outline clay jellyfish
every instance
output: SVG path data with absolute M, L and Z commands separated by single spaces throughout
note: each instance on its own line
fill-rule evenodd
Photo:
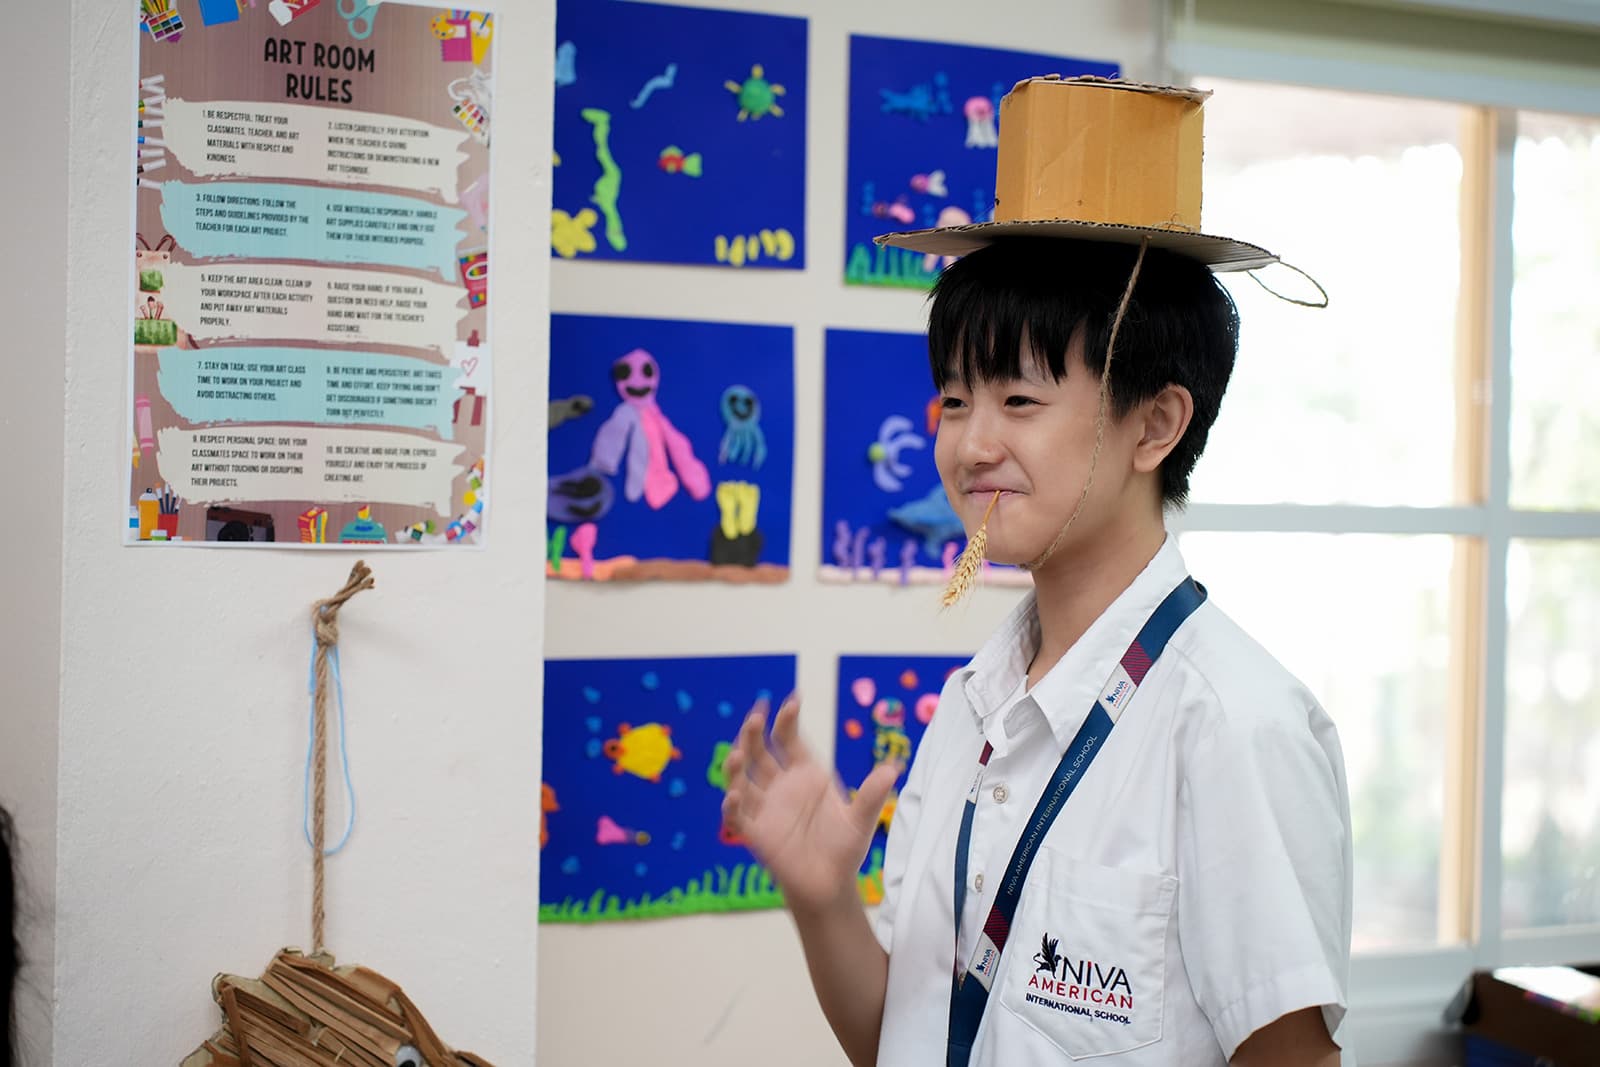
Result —
M 965 146 L 969 148 L 992 148 L 998 146 L 998 135 L 996 126 L 994 105 L 987 97 L 975 96 L 968 99 L 963 107 L 968 124 Z
M 759 398 L 751 389 L 742 385 L 732 385 L 724 393 L 719 407 L 726 427 L 719 449 L 719 463 L 746 464 L 759 471 L 766 457 L 767 447 L 760 423 L 761 409 Z

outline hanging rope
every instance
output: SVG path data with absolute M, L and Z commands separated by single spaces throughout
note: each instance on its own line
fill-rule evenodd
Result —
M 370 570 L 363 561 L 357 560 L 344 587 L 331 597 L 315 602 L 312 611 L 315 646 L 313 668 L 314 679 L 312 759 L 313 789 L 312 835 L 313 863 L 312 934 L 314 954 L 323 952 L 325 917 L 325 850 L 327 719 L 328 694 L 335 674 L 329 661 L 337 658 L 338 616 L 340 608 L 360 591 L 372 588 L 375 583 Z

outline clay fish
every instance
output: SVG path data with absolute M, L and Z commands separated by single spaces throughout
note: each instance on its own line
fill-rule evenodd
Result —
M 676 146 L 668 146 L 661 151 L 658 160 L 658 168 L 669 174 L 683 174 L 689 177 L 700 177 L 702 173 L 702 156 L 698 153 L 686 154 Z
M 923 498 L 889 510 L 888 515 L 891 521 L 921 538 L 924 549 L 930 556 L 938 557 L 946 543 L 965 539 L 965 529 L 952 507 L 942 486 L 936 486 Z

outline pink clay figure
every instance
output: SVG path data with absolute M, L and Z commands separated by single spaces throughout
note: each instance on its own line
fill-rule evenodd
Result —
M 577 527 L 570 536 L 569 544 L 579 556 L 581 577 L 585 580 L 594 580 L 594 551 L 597 541 L 597 526 L 593 523 L 585 523 Z
M 967 100 L 963 108 L 968 124 L 965 146 L 969 148 L 993 148 L 998 146 L 998 136 L 993 103 L 987 97 L 975 96 Z
M 611 373 L 621 402 L 597 432 L 591 454 L 591 466 L 608 475 L 614 475 L 625 459 L 624 497 L 633 503 L 643 498 L 649 507 L 657 511 L 673 498 L 681 485 L 694 500 L 705 500 L 711 493 L 711 481 L 706 466 L 695 456 L 689 439 L 674 427 L 661 410 L 657 401 L 661 371 L 653 355 L 637 348 L 614 362 Z

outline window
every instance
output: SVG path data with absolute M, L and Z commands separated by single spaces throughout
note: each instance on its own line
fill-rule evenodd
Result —
M 1600 324 L 1600 198 L 1600 120 L 1523 113 L 1518 119 L 1514 161 L 1515 212 L 1513 233 L 1512 346 L 1512 503 L 1519 508 L 1600 509 L 1600 403 L 1573 403 L 1574 393 L 1593 392 L 1600 383 Z
M 1207 103 L 1205 231 L 1258 242 L 1314 275 L 1330 292 L 1330 307 L 1316 312 L 1281 303 L 1245 275 L 1223 276 L 1243 316 L 1240 356 L 1220 420 L 1194 476 L 1193 505 L 1176 522 L 1190 566 L 1227 610 L 1317 694 L 1340 726 L 1350 786 L 1355 847 L 1355 950 L 1360 955 L 1454 951 L 1489 965 L 1535 957 L 1533 938 L 1587 936 L 1578 950 L 1569 939 L 1540 958 L 1599 953 L 1600 911 L 1600 400 L 1600 185 L 1600 120 L 1249 82 L 1196 79 L 1218 93 Z M 1298 297 L 1309 290 L 1292 272 L 1272 267 L 1259 280 Z M 1449 956 L 1456 981 L 1467 965 Z
M 1450 105 L 1274 86 L 1204 82 L 1219 92 L 1206 104 L 1205 230 L 1262 245 L 1312 273 L 1330 292 L 1330 308 L 1318 313 L 1284 303 L 1240 275 L 1226 277 L 1242 314 L 1241 351 L 1224 410 L 1193 480 L 1195 498 L 1206 502 L 1401 505 L 1444 505 L 1451 496 L 1455 410 L 1451 389 L 1460 270 L 1459 203 L 1462 163 L 1457 143 L 1464 109 Z M 1262 271 L 1262 281 L 1298 297 L 1316 294 L 1286 269 Z
M 1512 543 L 1507 570 L 1509 652 L 1507 659 L 1507 718 L 1502 835 L 1504 882 L 1502 905 L 1505 928 L 1514 929 L 1600 922 L 1600 661 L 1600 540 L 1519 541 Z

